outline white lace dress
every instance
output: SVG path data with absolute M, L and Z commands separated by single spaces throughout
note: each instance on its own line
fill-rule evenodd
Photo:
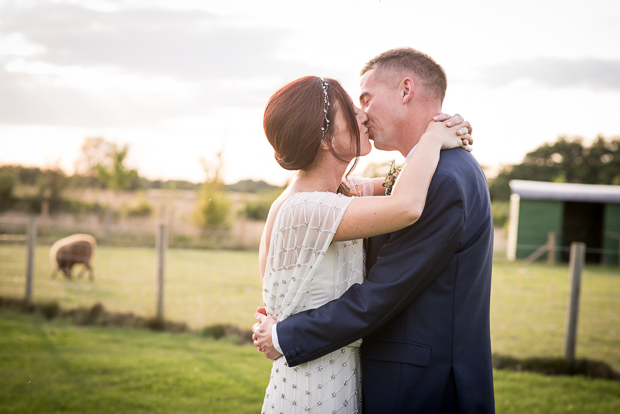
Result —
M 298 193 L 285 200 L 277 214 L 272 231 L 263 285 L 263 300 L 268 314 L 280 321 L 300 311 L 316 308 L 340 296 L 354 283 L 361 283 L 364 278 L 364 254 L 362 240 L 330 243 L 335 233 L 347 207 L 354 198 L 332 193 L 316 192 L 312 193 Z M 284 356 L 274 361 L 261 413 L 361 413 L 361 375 L 359 350 L 360 340 L 325 356 L 293 368 L 288 367 Z M 348 179 L 358 190 L 360 195 L 372 195 L 372 181 L 367 179 Z

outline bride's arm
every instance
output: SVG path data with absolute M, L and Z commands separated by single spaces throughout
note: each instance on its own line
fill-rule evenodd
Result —
M 333 240 L 338 241 L 358 239 L 396 231 L 415 223 L 421 215 L 423 210 L 429 185 L 438 163 L 440 149 L 464 147 L 463 140 L 468 138 L 469 134 L 457 135 L 460 125 L 449 127 L 444 123 L 438 122 L 431 122 L 419 142 L 416 150 L 400 172 L 390 197 L 362 197 L 352 200 L 345 212 Z

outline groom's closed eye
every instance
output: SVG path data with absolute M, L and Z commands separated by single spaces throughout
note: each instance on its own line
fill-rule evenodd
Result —
M 366 106 L 370 98 L 368 93 L 363 93 L 359 98 L 360 104 L 362 107 Z

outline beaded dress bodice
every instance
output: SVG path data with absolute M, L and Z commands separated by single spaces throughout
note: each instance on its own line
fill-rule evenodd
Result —
M 274 222 L 264 279 L 263 298 L 267 313 L 280 321 L 303 310 L 316 308 L 340 296 L 354 283 L 362 283 L 364 276 L 364 252 L 361 240 L 331 243 L 346 209 L 353 198 L 331 193 L 296 193 L 282 204 Z M 359 348 L 361 341 L 356 342 L 316 360 L 292 368 L 287 366 L 284 356 L 274 361 L 269 384 L 261 413 L 361 413 L 361 374 Z M 372 195 L 372 181 L 355 179 L 352 183 L 358 187 L 360 195 Z

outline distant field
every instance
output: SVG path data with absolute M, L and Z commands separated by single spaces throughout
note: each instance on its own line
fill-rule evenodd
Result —
M 518 356 L 557 356 L 563 354 L 568 287 L 568 270 L 566 265 L 547 266 L 543 264 L 525 265 L 504 260 L 498 255 L 494 268 L 491 304 L 491 323 L 493 352 Z M 253 323 L 254 310 L 262 303 L 256 252 L 170 249 L 167 254 L 165 292 L 165 315 L 168 320 L 185 321 L 195 328 L 218 323 L 227 323 L 248 329 Z M 35 301 L 56 300 L 64 307 L 89 306 L 99 301 L 110 311 L 130 311 L 147 316 L 154 316 L 156 291 L 156 259 L 154 249 L 99 247 L 94 264 L 97 278 L 92 283 L 87 280 L 68 281 L 59 275 L 55 281 L 48 278 L 51 270 L 47 256 L 49 247 L 41 246 L 37 249 L 34 294 Z M 588 266 L 584 274 L 579 320 L 577 356 L 603 360 L 620 370 L 620 271 L 617 267 Z M 24 267 L 26 251 L 23 246 L 0 245 L 0 295 L 22 297 L 24 290 Z
M 195 334 L 156 333 L 142 329 L 100 328 L 71 326 L 64 321 L 44 322 L 41 318 L 0 309 L 0 367 L 0 412 L 7 414 L 100 413 L 199 413 L 238 414 L 259 412 L 269 376 L 270 363 L 250 345 L 239 346 L 227 342 L 201 338 Z M 529 413 L 554 414 L 573 412 L 584 414 L 620 412 L 620 382 L 579 377 L 547 377 L 537 374 L 496 371 L 494 375 L 497 414 Z

